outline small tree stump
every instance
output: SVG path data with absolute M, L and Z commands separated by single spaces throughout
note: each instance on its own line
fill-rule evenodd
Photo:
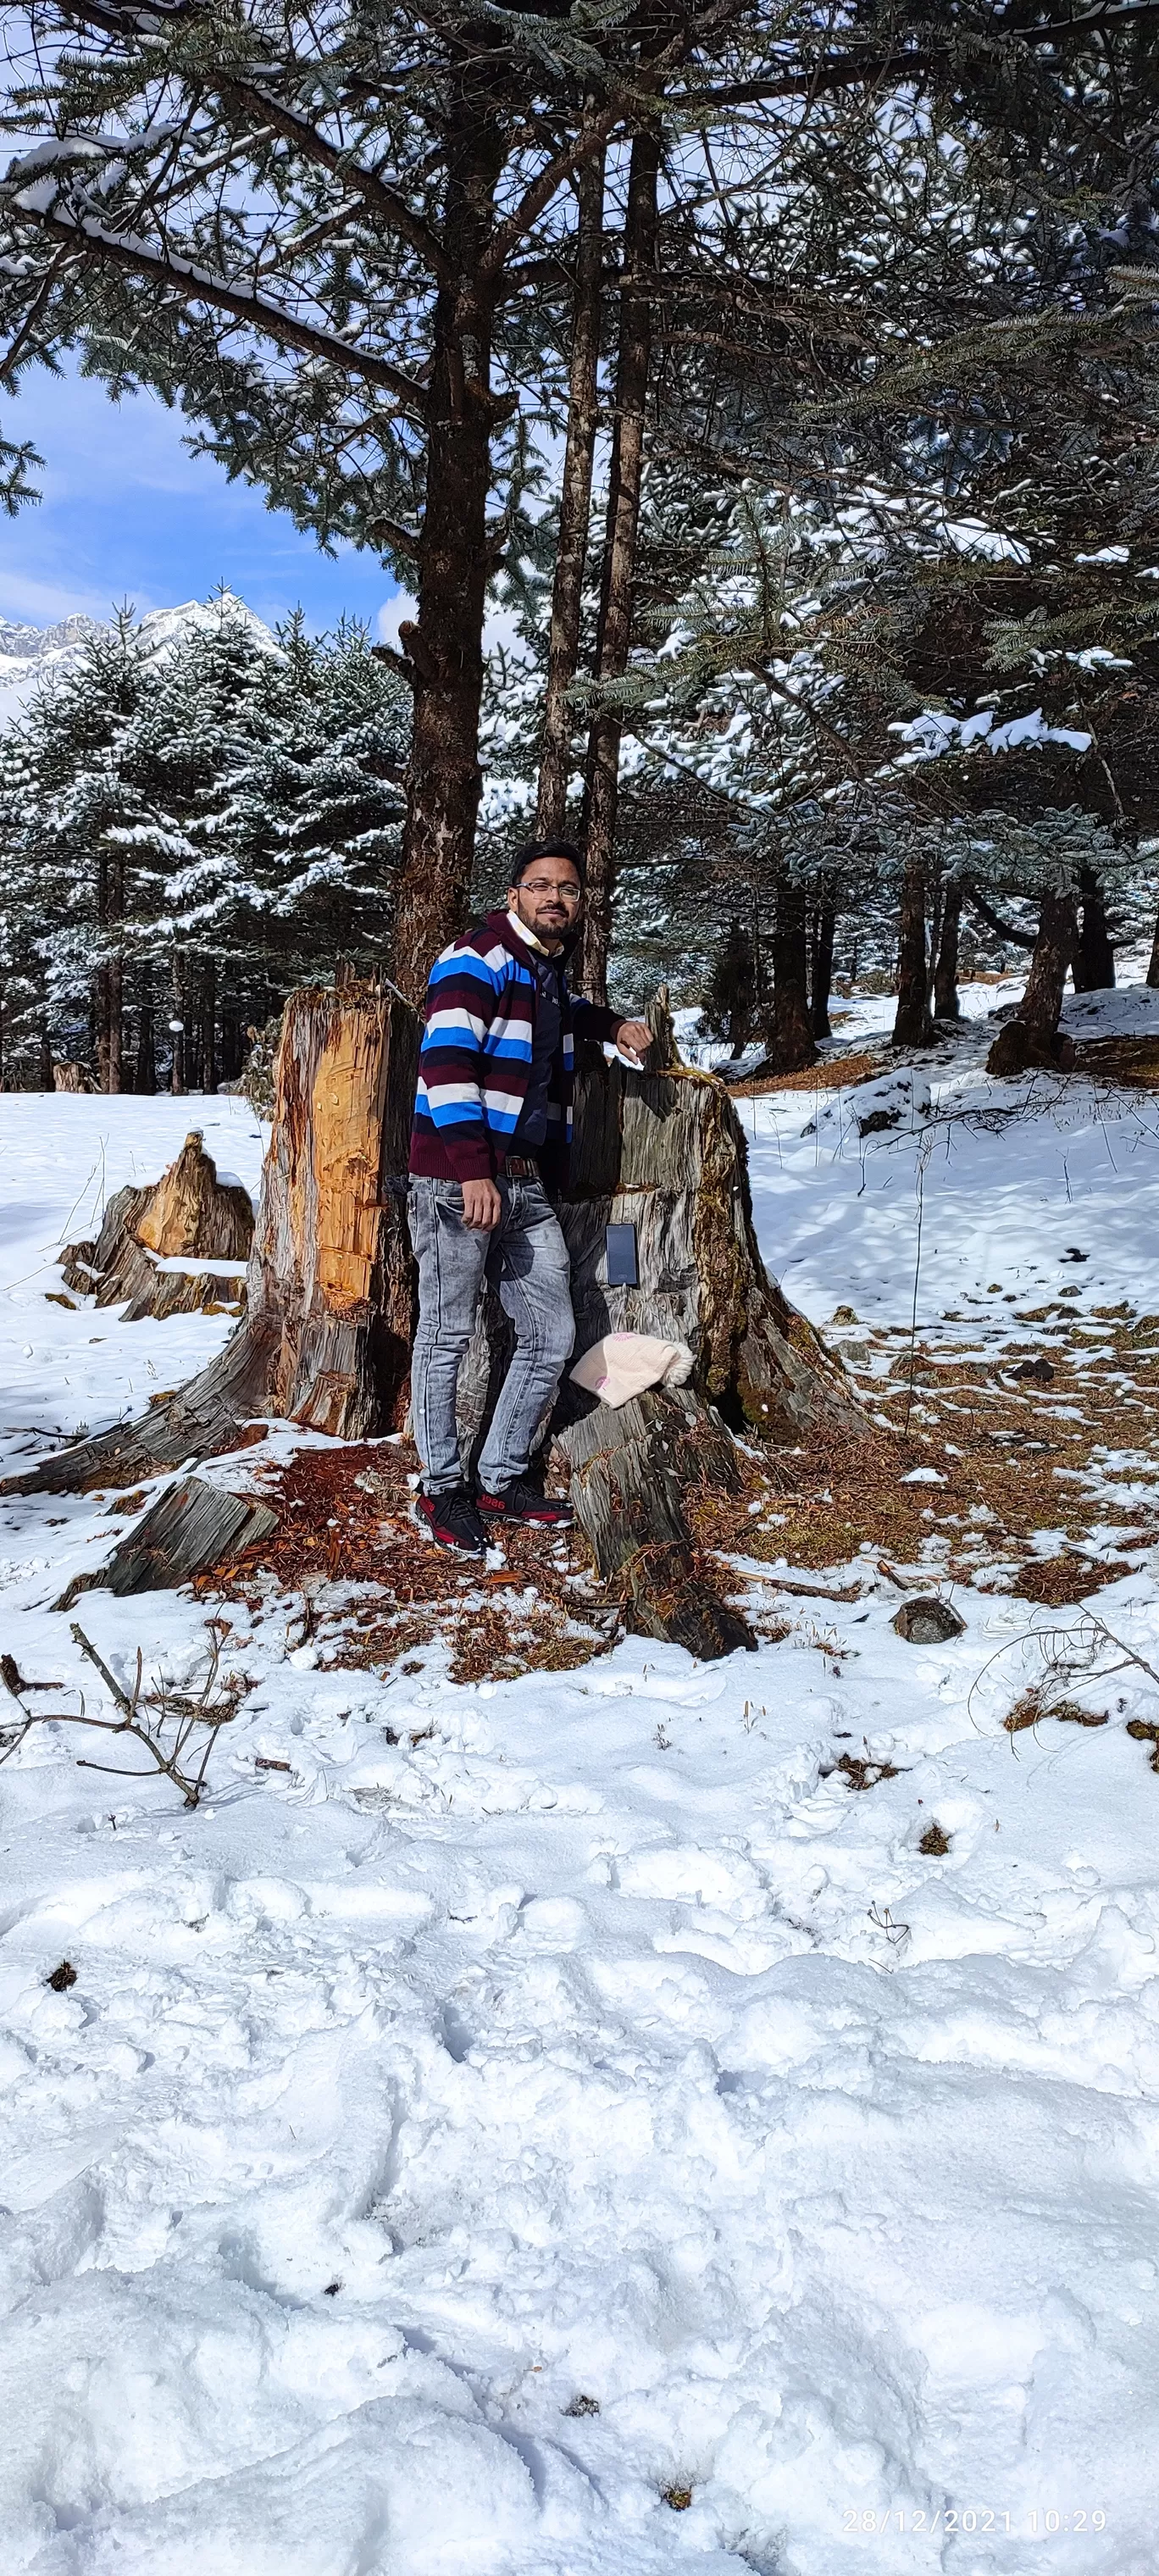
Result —
M 251 1495 L 229 1493 L 193 1476 L 165 1489 L 135 1529 L 119 1543 L 107 1564 L 74 1579 L 54 1607 L 67 1610 L 84 1591 L 101 1588 L 121 1597 L 153 1589 L 176 1588 L 230 1556 L 271 1536 L 278 1525 L 277 1515 Z
M 724 1600 L 697 1564 L 681 1497 L 695 1481 L 733 1492 L 739 1483 L 734 1446 L 703 1404 L 681 1390 L 651 1390 L 613 1411 L 600 1403 L 562 1434 L 556 1451 L 570 1477 L 572 1501 L 602 1577 L 619 1589 L 628 1626 L 637 1632 L 680 1644 L 702 1660 L 712 1660 L 740 1648 L 755 1649 L 757 1640 L 744 1617 Z
M 917 1596 L 901 1604 L 891 1623 L 894 1630 L 904 1641 L 917 1645 L 946 1642 L 963 1634 L 966 1626 L 961 1617 L 948 1603 L 933 1596 Z
M 254 1215 L 249 1193 L 240 1182 L 219 1179 L 214 1161 L 204 1150 L 201 1131 L 189 1133 L 179 1155 L 149 1195 L 133 1229 L 139 1242 L 160 1258 L 189 1254 L 209 1258 L 248 1260 L 254 1234 Z
M 161 1319 L 176 1313 L 239 1311 L 244 1294 L 244 1268 L 253 1238 L 254 1218 L 249 1194 L 239 1182 L 219 1180 L 212 1158 L 204 1152 L 200 1131 L 193 1131 L 158 1185 L 122 1188 L 107 1204 L 98 1238 L 67 1245 L 61 1260 L 66 1285 L 79 1295 L 94 1295 L 98 1307 L 124 1306 L 124 1320 Z M 157 1263 L 175 1258 L 237 1261 L 237 1272 L 225 1275 L 198 1269 L 162 1270 Z

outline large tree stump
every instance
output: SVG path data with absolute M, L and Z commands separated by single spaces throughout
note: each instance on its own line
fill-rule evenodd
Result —
M 152 1474 L 242 1446 L 254 1421 L 276 1416 L 352 1440 L 399 1426 L 405 1415 L 413 1316 L 413 1271 L 401 1194 L 386 1183 L 405 1170 L 418 1043 L 416 1015 L 376 985 L 345 978 L 335 988 L 303 987 L 287 1005 L 277 1063 L 277 1102 L 247 1280 L 247 1313 L 226 1347 L 197 1377 L 135 1424 L 118 1426 L 3 1482 L 5 1493 L 125 1488 Z
M 637 1330 L 691 1345 L 694 1375 L 677 1393 L 651 1393 L 614 1412 L 566 1380 L 550 1427 L 553 1459 L 571 1481 L 577 1514 L 602 1575 L 617 1587 L 631 1625 L 710 1657 L 754 1642 L 745 1621 L 723 1599 L 697 1558 L 683 1504 L 689 1489 L 735 1491 L 738 1469 L 731 1432 L 800 1443 L 816 1430 L 859 1437 L 866 1423 L 842 1368 L 766 1274 L 753 1230 L 743 1130 L 723 1084 L 677 1063 L 666 1004 L 653 1009 L 657 1068 L 639 1076 L 587 1049 L 577 1080 L 575 1173 L 560 1215 L 572 1256 L 578 1352 L 611 1330 Z M 121 1427 L 6 1481 L 6 1493 L 131 1485 L 145 1475 L 241 1446 L 256 1418 L 281 1417 L 354 1441 L 404 1421 L 415 1290 L 402 1198 L 418 1041 L 417 1017 L 375 986 L 347 981 L 333 991 L 310 987 L 291 999 L 277 1058 L 276 1110 L 250 1267 L 247 1317 L 222 1354 L 187 1387 L 133 1426 Z M 510 1352 L 508 1319 L 490 1292 L 459 1383 L 466 1439 L 480 1434 Z M 639 1286 L 616 1288 L 607 1283 L 606 1228 L 611 1220 L 637 1227 Z

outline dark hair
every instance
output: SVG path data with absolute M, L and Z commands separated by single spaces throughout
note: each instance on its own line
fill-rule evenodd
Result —
M 582 888 L 586 883 L 586 870 L 583 856 L 575 844 L 558 837 L 526 844 L 516 851 L 510 863 L 508 878 L 508 885 L 517 886 L 529 868 L 540 860 L 554 857 L 568 860 L 573 864 Z

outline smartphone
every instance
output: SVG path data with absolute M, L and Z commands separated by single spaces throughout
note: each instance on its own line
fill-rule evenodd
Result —
M 635 1223 L 610 1223 L 606 1229 L 606 1253 L 607 1285 L 612 1286 L 636 1286 L 638 1282 L 637 1237 Z

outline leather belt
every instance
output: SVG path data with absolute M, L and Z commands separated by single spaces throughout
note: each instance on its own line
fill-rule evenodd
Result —
M 509 1154 L 504 1157 L 501 1176 L 512 1179 L 523 1180 L 539 1178 L 539 1170 L 537 1161 L 530 1157 Z

